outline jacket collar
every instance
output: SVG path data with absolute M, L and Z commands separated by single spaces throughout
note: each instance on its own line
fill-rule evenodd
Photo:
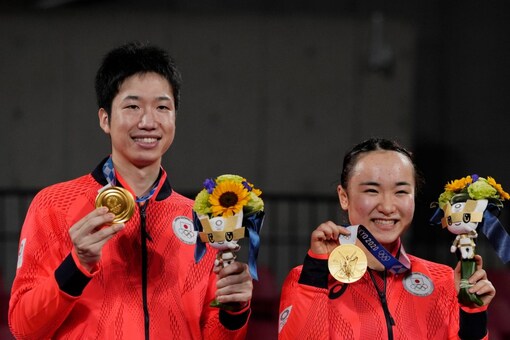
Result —
M 160 201 L 166 199 L 172 194 L 173 190 L 167 178 L 165 170 L 162 167 L 158 176 L 158 180 L 164 177 L 163 183 L 160 183 L 156 192 L 154 196 L 156 201 Z M 103 173 L 103 166 L 106 161 L 109 157 L 105 157 L 96 167 L 91 174 L 94 179 L 101 185 L 104 186 L 108 184 L 107 180 Z

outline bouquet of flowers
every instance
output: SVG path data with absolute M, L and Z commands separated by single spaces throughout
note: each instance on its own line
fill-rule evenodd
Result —
M 260 196 L 262 192 L 241 176 L 229 174 L 225 174 L 214 179 L 210 178 L 206 179 L 203 184 L 204 188 L 197 194 L 193 208 L 193 216 L 195 229 L 198 233 L 195 251 L 195 260 L 199 262 L 205 253 L 207 243 L 218 250 L 217 261 L 222 261 L 224 267 L 236 259 L 235 253 L 240 249 L 237 241 L 246 236 L 250 238 L 249 259 L 248 263 L 251 276 L 257 280 L 256 262 L 260 242 L 259 235 L 264 219 L 264 203 Z
M 510 261 L 510 237 L 497 218 L 500 210 L 503 206 L 503 201 L 510 199 L 510 195 L 491 177 L 484 178 L 475 174 L 448 182 L 439 196 L 438 201 L 432 204 L 432 207 L 438 207 L 434 215 L 431 219 L 432 223 L 436 224 L 440 221 L 443 227 L 447 229 L 456 236 L 449 250 L 453 253 L 457 253 L 461 262 L 461 280 L 458 300 L 465 305 L 472 303 L 479 305 L 483 304 L 479 297 L 467 291 L 470 286 L 468 279 L 476 269 L 476 264 L 474 259 L 476 246 L 475 241 L 478 235 L 477 226 L 485 234 L 500 257 L 505 263 Z
M 204 187 L 198 194 L 195 199 L 195 203 L 192 209 L 198 214 L 213 217 L 221 216 L 226 217 L 233 216 L 234 214 L 242 212 L 247 215 L 264 210 L 264 204 L 260 196 L 262 192 L 256 188 L 243 177 L 236 175 L 225 174 L 213 179 L 209 178 L 204 181 Z
M 502 201 L 510 199 L 510 195 L 501 188 L 503 187 L 499 184 L 491 177 L 484 178 L 474 174 L 475 175 L 465 177 L 448 182 L 444 188 L 444 192 L 440 194 L 438 201 L 439 208 L 442 209 L 447 202 L 453 203 L 466 201 L 469 199 L 475 200 L 482 199 L 486 199 L 499 208 L 503 207 Z

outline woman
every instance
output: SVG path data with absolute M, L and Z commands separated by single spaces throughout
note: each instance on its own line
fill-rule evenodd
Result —
M 416 187 L 420 179 L 410 153 L 394 142 L 383 139 L 370 139 L 357 145 L 345 156 L 340 184 L 337 189 L 341 207 L 347 212 L 350 224 L 357 227 L 342 227 L 330 221 L 321 224 L 312 232 L 310 249 L 302 266 L 292 269 L 283 286 L 280 306 L 279 339 L 449 339 L 468 338 L 479 339 L 487 337 L 487 321 L 486 310 L 496 291 L 482 268 L 481 256 L 476 257 L 477 269 L 469 280 L 472 285 L 469 291 L 478 295 L 483 302 L 483 306 L 459 306 L 457 295 L 460 279 L 460 266 L 455 269 L 406 254 L 400 238 L 411 224 L 414 212 Z

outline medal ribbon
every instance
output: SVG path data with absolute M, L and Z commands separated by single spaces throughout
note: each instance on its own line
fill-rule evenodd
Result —
M 362 225 L 352 226 L 357 228 L 357 232 L 347 236 L 354 238 L 357 234 L 357 238 L 365 247 L 386 269 L 394 274 L 404 273 L 410 269 L 410 261 L 402 245 L 400 248 L 398 259 L 394 257 L 391 253 L 384 248 L 368 230 L 367 228 Z
M 357 235 L 357 232 L 359 225 L 352 225 L 344 227 L 349 230 L 350 234 L 348 235 L 340 234 L 339 237 L 339 241 L 341 240 L 340 244 L 355 244 L 356 239 Z
M 103 166 L 103 173 L 109 185 L 114 186 L 116 185 L 116 178 L 113 163 L 111 155 L 106 161 L 104 165 Z M 147 195 L 140 197 L 136 197 L 136 199 L 135 199 L 137 203 L 142 203 L 146 201 L 151 198 L 155 191 L 158 185 L 158 181 L 156 181 L 156 182 Z

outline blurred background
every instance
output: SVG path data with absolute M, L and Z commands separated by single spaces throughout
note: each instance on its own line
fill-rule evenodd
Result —
M 438 226 L 429 226 L 430 203 L 436 200 L 446 182 L 475 173 L 494 177 L 506 191 L 510 191 L 509 118 L 510 41 L 509 36 L 510 3 L 506 1 L 476 1 L 266 0 L 228 1 L 210 0 L 122 0 L 2 0 L 0 7 L 0 56 L 1 144 L 0 191 L 0 339 L 11 339 L 6 327 L 8 297 L 15 271 L 19 232 L 30 201 L 39 188 L 87 173 L 109 152 L 109 142 L 98 126 L 93 80 L 102 56 L 113 47 L 131 40 L 149 41 L 167 49 L 177 62 L 183 76 L 182 103 L 178 113 L 176 139 L 163 162 L 175 189 L 192 198 L 201 188 L 202 180 L 225 173 L 238 173 L 263 190 L 267 213 L 259 259 L 260 281 L 255 284 L 250 338 L 276 339 L 280 286 L 291 267 L 301 264 L 308 247 L 310 232 L 327 218 L 344 223 L 335 194 L 344 153 L 355 144 L 373 135 L 397 140 L 413 151 L 427 182 L 417 199 L 414 224 L 406 236 L 406 249 L 410 253 L 453 266 L 455 259 L 448 249 L 453 237 Z M 478 237 L 478 249 L 499 293 L 489 310 L 492 339 L 510 338 L 510 324 L 504 321 L 510 310 L 508 266 L 503 264 L 483 236 Z M 508 211 L 503 210 L 499 220 L 508 227 Z

